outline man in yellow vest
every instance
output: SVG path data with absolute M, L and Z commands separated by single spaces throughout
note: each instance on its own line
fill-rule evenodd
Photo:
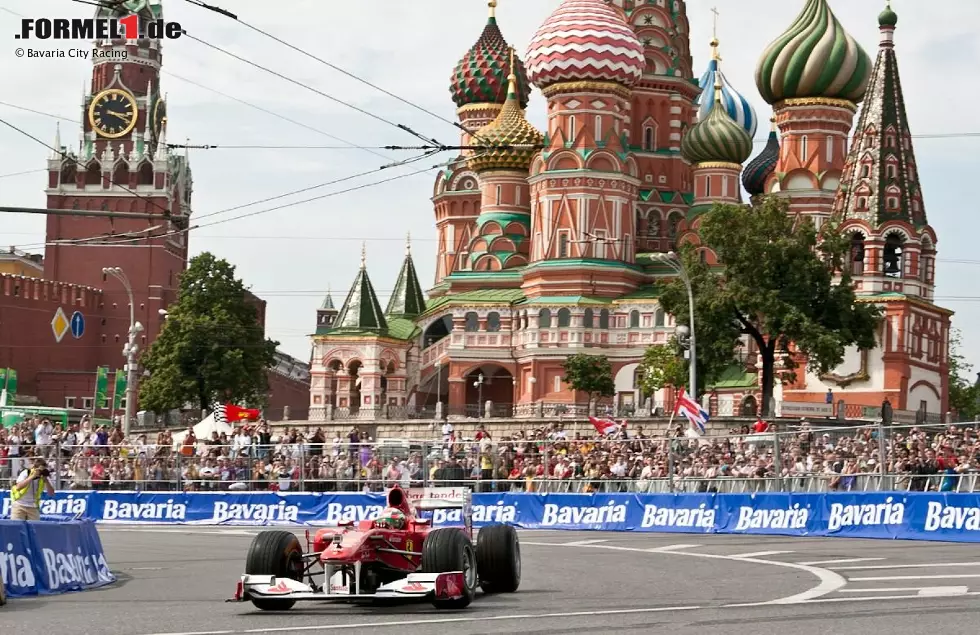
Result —
M 11 520 L 40 520 L 40 512 L 39 505 L 44 492 L 51 496 L 55 495 L 55 490 L 49 479 L 50 475 L 46 462 L 43 458 L 36 458 L 33 469 L 25 469 L 20 472 L 11 488 Z

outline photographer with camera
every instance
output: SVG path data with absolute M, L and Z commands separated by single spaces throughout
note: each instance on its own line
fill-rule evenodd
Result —
M 40 514 L 39 503 L 45 492 L 50 496 L 55 495 L 55 490 L 50 480 L 50 471 L 44 458 L 39 457 L 35 459 L 33 469 L 25 469 L 20 472 L 11 488 L 11 520 L 40 520 Z

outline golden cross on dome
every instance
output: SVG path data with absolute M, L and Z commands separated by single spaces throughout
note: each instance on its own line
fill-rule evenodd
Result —
M 489 8 L 489 18 L 495 18 L 495 10 L 498 4 L 498 0 L 489 0 L 488 4 Z
M 714 15 L 713 20 L 713 36 L 711 41 L 712 53 L 712 59 L 716 61 L 721 61 L 721 57 L 718 50 L 719 42 L 717 35 L 718 18 L 720 14 L 716 6 L 711 9 L 711 11 Z
M 718 18 L 720 14 L 717 7 L 713 7 L 710 11 L 714 14 L 713 23 L 713 38 L 717 39 L 717 32 Z

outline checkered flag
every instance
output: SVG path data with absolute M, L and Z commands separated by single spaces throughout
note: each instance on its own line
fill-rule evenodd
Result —
M 219 405 L 216 405 L 212 415 L 214 419 L 215 423 L 228 424 L 227 418 L 226 407 L 223 403 Z

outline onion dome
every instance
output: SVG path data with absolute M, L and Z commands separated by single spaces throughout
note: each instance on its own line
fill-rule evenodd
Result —
M 715 89 L 715 105 L 708 113 L 707 117 L 693 126 L 686 134 L 681 145 L 681 154 L 689 162 L 693 164 L 716 162 L 743 164 L 752 153 L 752 140 L 744 128 L 731 118 L 722 104 L 722 87 L 716 77 Z
M 897 27 L 898 18 L 897 14 L 893 10 L 889 1 L 885 9 L 878 16 L 879 25 L 882 27 Z
M 767 47 L 758 64 L 756 71 L 756 84 L 763 98 L 770 104 L 792 98 L 816 98 L 839 99 L 857 104 L 864 98 L 872 70 L 871 59 L 851 35 L 845 31 L 825 0 L 807 0 L 805 7 L 791 27 Z
M 469 167 L 477 172 L 496 169 L 528 169 L 533 158 L 543 144 L 544 136 L 527 121 L 517 93 L 516 54 L 512 54 L 512 71 L 508 78 L 508 92 L 507 99 L 496 119 L 479 130 L 475 136 L 475 141 L 488 150 L 478 150 L 468 161 Z
M 587 81 L 612 81 L 629 87 L 639 81 L 646 65 L 643 47 L 632 29 L 627 23 L 621 10 L 603 0 L 564 0 L 535 33 L 528 47 L 526 58 L 529 77 L 534 84 L 541 88 L 560 82 Z
M 510 49 L 497 24 L 495 14 L 496 0 L 490 0 L 490 16 L 482 34 L 479 39 L 458 63 L 453 73 L 450 89 L 455 104 L 459 107 L 475 104 L 503 104 L 507 98 L 508 88 L 507 78 L 508 74 Z M 530 96 L 530 84 L 523 64 L 517 59 L 516 72 L 518 79 L 518 93 L 522 107 L 526 107 Z
M 698 120 L 704 120 L 715 103 L 714 96 L 714 87 L 716 79 L 720 79 L 722 95 L 722 102 L 730 117 L 745 129 L 749 136 L 754 138 L 758 125 L 758 119 L 755 111 L 747 99 L 734 89 L 720 69 L 720 56 L 718 52 L 718 40 L 713 38 L 711 45 L 713 50 L 712 59 L 707 69 L 700 79 L 701 94 L 698 99 L 699 108 L 698 113 Z
M 771 130 L 767 144 L 760 154 L 755 157 L 745 168 L 742 177 L 742 184 L 751 197 L 765 193 L 765 185 L 770 175 L 774 172 L 778 161 L 780 148 L 779 137 L 772 118 Z

